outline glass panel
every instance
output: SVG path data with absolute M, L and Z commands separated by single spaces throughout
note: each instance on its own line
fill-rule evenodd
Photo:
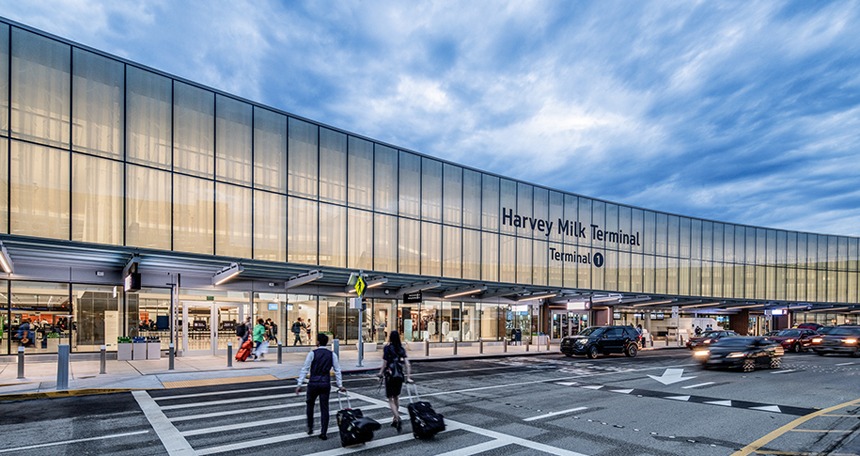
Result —
M 467 341 L 477 341 L 480 337 L 480 314 L 477 308 L 479 304 L 473 303 L 461 303 L 462 308 L 460 336 L 460 340 Z
M 379 271 L 392 272 L 397 272 L 398 236 L 397 217 L 380 214 L 375 214 L 374 257 L 374 268 Z M 418 243 L 417 239 L 406 241 Z
M 70 46 L 17 28 L 12 29 L 11 93 L 11 128 L 14 137 L 45 144 L 67 148 L 69 144 L 71 99 L 70 94 Z
M 314 265 L 318 265 L 318 203 L 300 198 L 290 197 L 288 203 L 288 262 Z
M 127 165 L 126 232 L 126 244 L 132 246 L 169 250 L 171 246 L 171 186 L 169 173 L 143 167 Z
M 422 205 L 422 219 L 437 222 L 441 222 L 442 194 L 442 165 L 440 162 L 426 158 L 422 158 L 422 191 L 421 195 Z
M 120 311 L 122 307 L 122 293 L 116 293 L 113 286 L 75 285 L 73 287 L 73 300 L 75 338 L 72 343 L 76 351 L 84 351 L 95 352 L 99 351 L 101 345 L 106 345 L 108 351 L 116 351 L 117 337 L 123 334 L 123 325 L 120 316 Z
M 444 199 L 444 223 L 455 226 L 460 226 L 462 222 L 463 209 L 462 204 L 463 180 L 461 167 L 448 164 L 445 164 L 443 169 L 444 177 L 443 195 Z
M 120 159 L 124 157 L 122 140 L 124 120 L 124 68 L 122 63 L 75 48 L 74 53 L 73 108 L 73 141 L 75 150 Z
M 356 207 L 366 209 L 371 209 L 373 202 L 373 144 L 365 140 L 353 137 L 349 137 L 348 144 L 348 202 L 351 207 Z
M 565 286 L 564 281 L 564 270 L 565 262 L 553 258 L 552 255 L 556 252 L 564 252 L 564 244 L 552 242 L 550 242 L 545 245 L 547 258 L 548 270 L 548 284 L 551 286 Z
M 178 82 L 174 82 L 174 170 L 212 179 L 214 173 L 214 97 L 212 92 Z
M 420 218 L 421 204 L 421 157 L 411 153 L 400 151 L 399 176 L 399 212 L 401 216 L 408 216 L 416 218 Z
M 335 300 L 327 302 L 327 298 L 323 298 L 320 304 L 329 306 L 327 314 L 327 322 L 317 320 L 317 297 L 308 295 L 287 294 L 287 324 L 284 333 L 284 345 L 313 345 L 317 342 L 314 336 L 314 331 L 325 331 L 330 332 L 336 337 L 347 343 L 348 338 L 342 325 L 337 325 L 338 316 L 342 324 L 346 321 L 343 314 L 345 307 L 344 302 Z M 325 323 L 329 323 L 326 329 Z
M 348 211 L 348 268 L 372 270 L 373 266 L 373 225 L 372 214 L 366 211 L 350 209 Z
M 329 333 L 332 339 L 336 338 L 346 343 L 347 337 L 347 309 L 357 317 L 357 310 L 352 309 L 348 309 L 346 298 L 322 296 L 319 299 L 319 305 L 318 328 L 322 331 Z M 288 337 L 291 342 L 294 338 L 293 333 L 289 332 L 289 324 L 284 337 Z M 355 339 L 357 331 L 353 330 L 352 338 Z M 290 304 L 290 309 L 299 306 Z M 290 324 L 295 321 L 294 317 Z M 291 310 L 292 314 L 296 310 Z
M 214 185 L 212 181 L 180 175 L 174 175 L 173 236 L 174 234 L 173 250 L 205 254 L 213 254 L 214 244 Z
M 449 277 L 458 278 L 462 277 L 462 230 L 456 227 L 444 226 L 442 241 L 444 250 L 443 261 L 443 277 Z
M 442 274 L 442 225 L 438 225 L 434 223 L 423 222 L 421 225 L 421 275 L 437 276 Z
M 482 203 L 481 207 L 482 215 L 482 229 L 498 232 L 499 227 L 500 182 L 499 178 L 485 174 L 482 174 Z
M 486 281 L 499 281 L 499 269 L 500 265 L 499 256 L 499 235 L 495 233 L 482 232 L 481 235 L 481 278 Z
M 11 317 L 9 324 L 13 352 L 17 352 L 16 346 L 25 346 L 28 352 L 57 353 L 59 343 L 72 345 L 73 352 L 77 350 L 77 333 L 70 321 L 69 316 L 73 310 L 70 302 L 69 287 L 67 283 L 11 281 Z M 6 318 L 6 313 L 1 317 Z M 5 298 L 3 304 L 5 308 Z
M 8 178 L 9 174 L 9 164 L 8 141 L 0 139 L 0 232 L 4 233 L 8 233 L 8 218 L 9 202 L 8 187 L 9 182 Z M 2 300 L 0 300 L 0 304 L 2 304 Z
M 668 249 L 668 256 L 676 258 L 680 256 L 680 221 L 679 217 L 673 215 L 669 215 L 668 218 L 667 243 Z
M 246 258 L 252 258 L 252 191 L 248 188 L 218 183 L 216 187 L 216 246 L 215 251 L 216 255 Z
M 13 141 L 11 153 L 11 182 L 10 203 L 11 233 L 58 239 L 69 239 L 70 208 L 69 153 L 61 150 Z
M 549 195 L 548 220 L 553 223 L 553 228 L 550 230 L 548 239 L 557 242 L 563 242 L 564 236 L 561 227 L 566 219 L 564 213 L 564 194 L 550 190 Z
M 702 221 L 702 245 L 701 258 L 704 260 L 709 260 L 713 259 L 713 223 L 708 221 Z
M 421 247 L 420 226 L 420 222 L 414 220 L 401 218 L 399 221 L 399 270 L 401 273 L 420 274 L 420 251 Z
M 536 238 L 533 242 L 533 283 L 536 285 L 547 285 L 549 272 L 548 267 L 548 256 L 549 242 L 542 240 Z
M 587 198 L 579 197 L 578 200 L 578 214 L 576 220 L 580 221 L 580 230 L 574 230 L 580 235 L 582 229 L 586 230 L 584 237 L 578 237 L 575 242 L 580 246 L 591 246 L 592 242 L 591 223 L 602 223 L 602 216 L 599 222 L 593 222 L 592 209 L 593 201 Z M 566 214 L 569 219 L 572 214 Z M 580 282 L 580 286 L 582 286 L 582 282 Z
M 320 233 L 319 246 L 319 264 L 325 266 L 346 267 L 346 207 L 320 203 L 319 228 Z
M 86 242 L 119 245 L 123 245 L 123 202 L 124 176 L 122 163 L 74 153 L 73 158 L 72 197 L 72 240 Z
M 442 340 L 446 342 L 459 341 L 463 340 L 463 333 L 461 332 L 462 326 L 461 303 L 457 302 L 448 303 L 448 302 L 442 303 L 441 322 L 441 334 Z
M 252 175 L 252 106 L 217 94 L 216 101 L 217 122 L 216 127 L 216 169 L 218 178 L 230 182 L 247 185 L 251 185 Z
M 656 213 L 656 234 L 655 238 L 656 244 L 656 248 L 655 253 L 658 255 L 668 255 L 668 240 L 670 236 L 669 218 L 668 218 L 667 214 Z M 677 235 L 677 225 L 674 233 Z
M 320 128 L 320 163 L 324 165 L 320 167 L 320 200 L 345 204 L 346 202 L 347 162 L 347 138 L 345 134 L 333 131 L 325 128 Z
M 481 238 L 482 232 L 475 230 L 463 229 L 463 278 L 477 280 L 481 279 Z M 497 252 L 497 246 L 493 253 Z M 495 268 L 496 263 L 493 264 Z
M 604 267 L 598 269 L 602 270 L 603 278 L 603 289 L 617 291 L 625 291 L 618 288 L 618 252 L 610 249 L 605 250 L 605 262 Z
M 692 247 L 691 236 L 691 219 L 682 217 L 679 221 L 679 254 L 680 258 L 691 258 Z
M 534 217 L 534 187 L 530 185 L 522 183 L 517 183 L 517 204 L 515 214 L 525 217 Z M 517 234 L 521 236 L 534 237 L 536 232 L 529 227 L 517 230 Z
M 254 107 L 254 116 L 254 184 L 256 188 L 265 189 L 280 193 L 286 193 L 287 171 L 287 120 L 285 116 L 263 109 Z
M 167 78 L 127 65 L 126 101 L 127 105 L 127 128 L 126 135 L 128 160 L 134 162 L 167 169 L 171 168 L 172 164 L 171 137 L 172 137 L 171 114 L 172 106 L 171 81 Z
M 516 275 L 517 269 L 516 255 L 517 251 L 517 237 L 502 235 L 499 242 L 499 253 L 500 257 L 499 262 L 500 275 L 499 282 L 516 283 L 517 277 Z M 486 260 L 484 263 L 486 268 Z
M 286 251 L 287 201 L 286 196 L 260 191 L 254 191 L 254 259 L 283 262 L 287 257 Z
M 391 148 L 376 144 L 374 158 L 374 206 L 376 211 L 396 214 L 398 202 L 398 198 L 397 194 L 398 188 L 398 156 L 397 151 Z
M 294 118 L 289 118 L 289 142 L 288 146 L 289 170 L 289 192 L 293 195 L 316 198 L 318 194 L 318 129 L 316 125 L 301 121 Z
M 9 125 L 8 124 L 9 94 L 9 26 L 6 24 L 0 24 L 0 134 L 8 134 Z
M 379 343 L 387 343 L 389 331 L 393 329 L 397 329 L 397 308 L 395 300 L 374 299 L 373 302 L 373 308 L 371 324 L 372 332 L 372 341 Z
M 630 260 L 631 262 L 631 280 L 630 291 L 635 292 L 644 292 L 643 285 L 644 287 L 643 278 L 643 256 L 632 252 Z
M 532 240 L 528 238 L 517 238 L 516 243 L 516 282 L 519 284 L 530 284 L 534 283 L 532 274 L 533 262 L 533 251 Z
M 481 174 L 475 171 L 464 169 L 463 172 L 463 226 L 470 228 L 481 228 Z

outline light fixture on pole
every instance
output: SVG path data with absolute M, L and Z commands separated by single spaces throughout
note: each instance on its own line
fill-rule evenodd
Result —
M 212 284 L 216 286 L 220 285 L 239 275 L 244 271 L 244 267 L 238 263 L 231 263 L 230 265 L 222 269 L 217 273 L 213 275 L 212 280 Z
M 0 241 L 0 268 L 8 274 L 12 274 L 14 271 L 14 265 L 4 244 Z
M 483 285 L 469 285 L 469 286 L 452 289 L 443 292 L 443 299 L 447 299 L 478 293 L 485 291 L 487 287 Z

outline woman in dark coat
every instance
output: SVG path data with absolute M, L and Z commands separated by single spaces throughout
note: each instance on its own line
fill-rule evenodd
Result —
M 378 377 L 384 378 L 386 394 L 390 408 L 393 414 L 393 419 L 391 426 L 396 428 L 399 433 L 402 427 L 399 409 L 399 399 L 404 381 L 412 383 L 411 374 L 411 366 L 407 358 L 406 352 L 401 343 L 399 332 L 393 330 L 389 335 L 389 343 L 384 347 L 383 354 L 383 363 Z

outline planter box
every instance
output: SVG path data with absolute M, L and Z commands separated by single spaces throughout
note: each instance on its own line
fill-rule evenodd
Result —
M 58 352 L 59 342 L 60 344 L 60 338 L 47 338 L 47 351 L 52 352 Z
M 147 359 L 147 352 L 146 348 L 147 344 L 145 343 L 135 343 L 131 344 L 133 347 L 132 360 L 143 360 Z
M 364 345 L 364 353 L 373 352 L 377 351 L 377 344 L 372 342 L 365 342 Z M 356 348 L 358 348 L 358 343 L 356 343 Z
M 156 359 L 161 359 L 160 342 L 153 342 L 151 343 L 146 343 L 147 349 L 147 353 L 146 358 L 151 360 Z
M 132 358 L 132 343 L 117 343 L 117 360 L 131 360 Z

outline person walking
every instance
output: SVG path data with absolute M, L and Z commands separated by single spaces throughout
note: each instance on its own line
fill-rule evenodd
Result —
M 401 342 L 400 336 L 398 331 L 391 331 L 389 335 L 389 343 L 384 347 L 383 354 L 383 362 L 382 367 L 378 375 L 382 379 L 384 379 L 386 396 L 393 415 L 391 426 L 396 428 L 398 433 L 401 431 L 402 426 L 399 409 L 399 397 L 401 394 L 404 381 L 412 383 L 411 374 L 411 366 L 407 358 L 407 354 Z
M 300 316 L 295 323 L 294 321 L 290 331 L 294 334 L 294 346 L 302 343 L 301 334 L 305 328 L 305 326 L 302 320 Z
M 310 372 L 308 383 L 306 400 L 307 434 L 313 436 L 313 419 L 315 404 L 318 397 L 320 404 L 320 413 L 321 425 L 319 438 L 326 441 L 329 421 L 329 403 L 331 388 L 331 380 L 330 371 L 334 370 L 336 384 L 340 392 L 346 392 L 342 382 L 342 373 L 337 355 L 327 348 L 328 336 L 319 332 L 317 336 L 317 348 L 308 354 L 298 376 L 298 384 L 296 390 L 296 395 L 301 394 L 303 382 Z
M 264 320 L 260 317 L 254 327 L 252 336 L 254 344 L 254 351 L 253 353 L 255 362 L 263 354 L 259 352 L 260 347 L 263 342 L 266 331 L 264 324 Z

